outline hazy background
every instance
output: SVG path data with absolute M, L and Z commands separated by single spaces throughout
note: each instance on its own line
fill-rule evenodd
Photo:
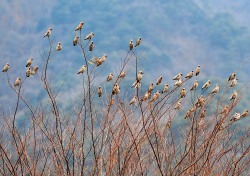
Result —
M 31 55 L 34 59 L 33 64 L 41 68 L 43 61 L 43 49 L 48 49 L 48 41 L 42 37 L 49 27 L 53 28 L 52 36 L 64 46 L 62 51 L 53 55 L 49 69 L 54 76 L 55 84 L 60 84 L 65 81 L 62 91 L 67 96 L 74 96 L 76 87 L 80 87 L 82 78 L 75 74 L 84 62 L 78 47 L 73 47 L 74 30 L 81 20 L 85 22 L 83 33 L 85 35 L 93 31 L 95 35 L 93 40 L 95 44 L 94 51 L 88 57 L 101 56 L 105 53 L 108 55 L 107 64 L 103 74 L 104 79 L 109 72 L 117 73 L 115 68 L 119 65 L 119 60 L 125 56 L 131 37 L 135 41 L 138 37 L 142 37 L 142 43 L 138 52 L 140 56 L 140 69 L 145 71 L 145 81 L 150 82 L 163 74 L 163 81 L 172 83 L 171 78 L 180 71 L 185 75 L 199 64 L 201 66 L 200 85 L 208 79 L 224 82 L 231 73 L 237 70 L 240 86 L 249 82 L 250 62 L 248 58 L 250 54 L 250 0 L 237 1 L 233 0 L 159 0 L 155 1 L 139 0 L 126 0 L 122 1 L 112 0 L 106 1 L 86 0 L 82 1 L 76 0 L 46 0 L 40 1 L 24 0 L 20 1 L 8 0 L 2 0 L 0 8 L 0 34 L 1 38 L 0 47 L 0 64 L 3 68 L 7 61 L 11 66 L 9 74 L 12 82 L 20 75 L 25 76 L 25 63 Z M 31 103 L 43 98 L 41 86 L 36 78 L 31 78 L 25 82 L 25 92 L 29 94 Z M 13 93 L 7 90 L 5 74 L 0 74 L 0 103 L 5 106 L 14 103 L 15 99 L 10 99 Z M 127 79 L 127 84 L 132 85 L 131 72 Z M 245 108 L 249 102 L 247 98 L 241 106 Z M 132 68 L 128 67 L 128 73 Z

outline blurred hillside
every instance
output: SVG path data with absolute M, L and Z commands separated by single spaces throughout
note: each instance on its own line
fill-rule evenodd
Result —
M 173 0 L 146 1 L 142 0 L 134 1 L 130 0 L 124 1 L 100 1 L 87 0 L 83 1 L 73 0 L 69 1 L 65 0 L 51 1 L 47 0 L 35 2 L 30 0 L 18 1 L 2 0 L 0 8 L 0 20 L 1 24 L 0 33 L 2 37 L 0 45 L 0 65 L 4 66 L 7 61 L 11 66 L 10 73 L 11 81 L 19 75 L 24 75 L 25 71 L 24 65 L 31 55 L 34 59 L 34 65 L 42 66 L 44 54 L 43 49 L 48 49 L 48 41 L 42 38 L 48 27 L 52 27 L 55 42 L 60 41 L 63 46 L 62 52 L 54 55 L 50 69 L 56 74 L 55 80 L 65 81 L 62 91 L 74 90 L 75 83 L 79 83 L 79 77 L 76 73 L 83 63 L 79 48 L 71 46 L 76 25 L 81 21 L 85 22 L 83 33 L 87 34 L 93 31 L 95 35 L 94 39 L 95 47 L 94 51 L 88 57 L 101 56 L 105 53 L 108 55 L 107 66 L 104 71 L 103 78 L 110 72 L 116 72 L 120 59 L 124 57 L 128 48 L 128 44 L 131 38 L 135 40 L 140 36 L 142 40 L 142 44 L 139 50 L 140 56 L 140 69 L 145 70 L 145 77 L 149 82 L 156 79 L 159 75 L 163 75 L 165 81 L 169 81 L 177 72 L 183 72 L 184 75 L 200 64 L 202 68 L 202 73 L 200 79 L 215 79 L 224 81 L 233 71 L 237 71 L 240 83 L 245 83 L 249 81 L 248 75 L 250 62 L 246 59 L 250 54 L 250 40 L 249 15 L 250 2 L 246 0 L 239 1 L 229 0 L 216 1 L 188 0 L 177 1 Z M 43 97 L 35 79 L 26 81 L 27 89 L 36 96 Z M 1 94 L 2 100 L 8 99 L 7 85 L 1 83 Z M 1 82 L 6 81 L 5 77 L 1 76 Z M 128 78 L 130 85 L 134 81 Z M 132 73 L 127 76 L 135 75 Z

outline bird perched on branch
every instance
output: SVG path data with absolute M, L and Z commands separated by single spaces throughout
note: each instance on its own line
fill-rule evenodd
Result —
M 134 105 L 136 101 L 137 97 L 135 95 L 131 100 L 129 104 L 130 105 Z
M 196 89 L 198 86 L 198 80 L 195 80 L 195 81 L 191 89 L 189 90 L 191 91 L 196 90 Z
M 169 85 L 167 84 L 165 84 L 163 89 L 161 93 L 164 93 L 168 91 L 169 87 Z
M 176 75 L 173 79 L 174 80 L 180 80 L 182 77 L 182 73 L 180 73 Z
M 139 46 L 141 42 L 141 37 L 139 37 L 136 42 L 136 43 L 135 47 Z
M 89 46 L 89 51 L 92 51 L 94 47 L 94 44 L 92 40 Z
M 174 86 L 180 87 L 182 83 L 182 80 L 180 79 L 175 82 Z
M 198 65 L 196 69 L 196 73 L 195 73 L 197 77 L 199 75 L 200 71 L 200 65 Z
M 248 110 L 246 109 L 242 112 L 241 117 L 243 118 L 247 116 L 248 116 Z
M 230 85 L 230 87 L 234 87 L 237 83 L 238 78 L 235 77 L 232 81 Z
M 143 72 L 141 71 L 140 70 L 137 76 L 137 81 L 141 81 L 141 80 L 143 76 Z
M 241 115 L 240 113 L 235 113 L 230 121 L 236 121 L 240 119 Z
M 191 111 L 192 113 L 191 109 L 189 109 L 186 114 L 184 118 L 185 119 L 189 118 L 191 115 Z
M 26 67 L 27 67 L 31 66 L 33 59 L 31 56 L 26 63 Z
M 157 85 L 159 85 L 162 81 L 163 77 L 161 75 L 157 80 L 156 86 Z
M 91 32 L 91 33 L 87 35 L 84 39 L 85 40 L 91 40 L 94 36 L 94 32 Z
M 186 92 L 185 88 L 182 88 L 180 92 L 180 98 L 182 98 L 186 96 Z
M 204 109 L 201 113 L 200 118 L 204 118 L 206 115 L 206 109 Z
M 7 62 L 2 71 L 3 72 L 7 72 L 9 68 L 9 64 Z
M 108 82 L 112 80 L 113 76 L 113 75 L 114 74 L 110 73 L 107 78 L 106 81 Z
M 196 103 L 194 104 L 198 107 L 203 107 L 203 106 L 205 102 L 204 96 L 202 94 L 198 99 Z
M 131 39 L 129 43 L 129 49 L 132 50 L 133 48 L 133 40 Z
M 31 71 L 31 75 L 35 75 L 36 74 L 38 70 L 38 66 L 36 66 L 32 68 Z
M 102 87 L 100 85 L 98 88 L 98 97 L 101 97 L 102 95 Z
M 78 42 L 79 37 L 77 36 L 76 36 L 73 41 L 73 46 L 76 46 Z
M 124 71 L 122 71 L 119 76 L 119 78 L 124 78 L 126 76 L 126 72 Z
M 206 89 L 210 86 L 211 82 L 209 79 L 202 87 L 202 89 Z
M 151 102 L 155 101 L 160 97 L 160 93 L 158 89 L 157 92 L 155 92 L 151 100 L 149 101 Z
M 152 91 L 154 89 L 154 85 L 153 82 L 151 82 L 148 88 L 148 91 Z
M 26 75 L 28 78 L 31 74 L 31 68 L 29 66 L 26 71 Z
M 193 75 L 194 71 L 193 70 L 191 71 L 187 74 L 185 78 L 189 79 L 193 77 Z
M 59 41 L 56 47 L 56 51 L 61 51 L 62 50 L 62 46 L 60 42 Z
M 104 53 L 100 60 L 101 63 L 105 62 L 107 58 L 107 55 L 105 54 Z
M 229 76 L 228 81 L 228 82 L 232 80 L 236 77 L 236 73 L 233 73 Z
M 83 65 L 79 70 L 77 73 L 77 74 L 81 74 L 79 73 L 83 74 L 83 73 L 86 69 L 87 68 L 86 65 Z
M 152 92 L 150 91 L 146 91 L 145 95 L 144 96 L 141 100 L 141 101 L 145 101 L 151 97 Z
M 49 28 L 44 35 L 45 38 L 46 36 L 49 37 L 51 35 L 52 29 L 53 28 Z
M 21 81 L 21 78 L 17 77 L 14 83 L 14 85 L 15 87 L 20 85 Z
M 176 105 L 174 109 L 175 109 L 179 110 L 181 106 L 181 101 L 179 100 Z
M 80 24 L 76 27 L 75 31 L 81 30 L 83 27 L 84 26 L 84 22 L 80 22 Z
M 235 100 L 236 99 L 238 94 L 236 90 L 234 90 L 234 92 L 229 100 Z
M 118 84 L 116 83 L 113 88 L 112 91 L 112 95 L 119 94 L 120 90 L 120 88 Z
M 219 87 L 217 83 L 214 89 L 213 89 L 211 93 L 214 94 L 219 92 Z

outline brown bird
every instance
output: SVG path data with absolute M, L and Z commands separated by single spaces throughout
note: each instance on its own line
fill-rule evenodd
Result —
M 238 78 L 235 77 L 232 81 L 230 85 L 230 87 L 234 87 L 237 83 Z
M 196 89 L 198 86 L 198 80 L 195 80 L 195 81 L 191 89 L 189 90 L 191 91 L 196 90 Z
M 198 65 L 196 69 L 196 76 L 198 76 L 200 72 L 200 65 Z
M 234 92 L 229 100 L 235 100 L 236 99 L 238 94 L 236 90 L 234 90 Z
M 91 33 L 87 35 L 84 39 L 85 40 L 91 40 L 94 36 L 94 32 L 91 32 Z
M 142 70 L 141 72 L 140 70 L 137 76 L 137 80 L 136 78 L 137 82 L 140 81 L 141 81 L 143 74 Z
M 162 81 L 163 77 L 161 75 L 157 80 L 156 86 L 157 85 L 159 85 Z
M 248 116 L 248 110 L 246 108 L 241 115 L 240 117 L 244 118 L 244 117 Z
M 193 75 L 194 71 L 193 70 L 191 71 L 187 74 L 185 78 L 189 79 L 193 77 Z
M 26 71 L 26 75 L 28 78 L 31 74 L 31 68 L 29 66 Z
M 76 36 L 73 41 L 73 46 L 76 46 L 78 42 L 79 37 L 77 36 Z
M 122 71 L 119 76 L 119 78 L 124 78 L 126 76 L 126 72 L 124 71 Z
M 14 85 L 15 87 L 20 85 L 21 81 L 21 78 L 17 77 L 17 78 L 14 83 Z
M 113 75 L 114 74 L 110 73 L 107 78 L 106 81 L 108 82 L 112 80 L 113 76 Z
M 229 106 L 225 105 L 221 112 L 219 113 L 222 114 L 227 114 L 229 109 Z
M 147 91 L 144 96 L 141 100 L 141 101 L 145 101 L 151 97 L 152 92 L 151 91 Z
M 79 73 L 83 74 L 83 73 L 86 69 L 87 68 L 86 65 L 83 65 L 79 70 L 77 73 L 77 74 L 81 74 Z
M 175 82 L 174 86 L 180 87 L 182 83 L 182 80 L 180 79 Z
M 190 117 L 191 115 L 191 111 L 192 113 L 191 109 L 189 109 L 186 114 L 184 119 L 186 119 Z
M 31 70 L 31 75 L 35 75 L 36 74 L 38 70 L 38 66 L 36 66 L 31 69 L 32 71 Z
M 198 99 L 196 103 L 194 104 L 198 107 L 203 107 L 203 106 L 205 102 L 204 96 L 202 94 Z
M 206 109 L 204 109 L 201 113 L 200 118 L 204 118 L 206 115 Z
M 3 72 L 7 72 L 9 68 L 9 64 L 7 62 L 2 71 Z
M 209 79 L 202 87 L 202 89 L 206 89 L 210 86 L 211 82 Z
M 49 28 L 46 32 L 44 36 L 45 38 L 46 36 L 49 37 L 52 31 L 52 28 Z
M 98 88 L 98 97 L 101 97 L 102 95 L 102 87 L 100 85 Z
M 85 22 L 80 22 L 80 24 L 76 27 L 75 31 L 80 30 L 81 32 L 82 27 L 83 29 L 84 23 Z
M 107 55 L 105 53 L 101 58 L 101 60 L 100 58 L 101 63 L 105 62 L 107 58 Z
M 129 49 L 132 50 L 133 48 L 133 40 L 131 39 L 129 43 Z
M 61 51 L 62 50 L 62 46 L 60 42 L 59 41 L 56 47 L 56 51 Z
M 183 89 L 180 91 L 180 98 L 182 98 L 186 96 L 186 92 L 185 88 L 181 88 Z
M 229 76 L 228 81 L 228 82 L 232 80 L 236 77 L 236 73 L 233 73 Z
M 174 80 L 180 80 L 182 77 L 182 73 L 180 73 L 176 75 L 173 79 Z
M 131 100 L 129 104 L 130 105 L 134 105 L 136 101 L 137 97 L 135 95 Z
M 175 109 L 179 110 L 181 106 L 181 101 L 179 100 L 176 105 L 174 109 Z
M 158 89 L 157 92 L 155 92 L 151 100 L 149 101 L 151 102 L 155 101 L 160 97 L 160 93 Z
M 169 85 L 167 84 L 165 84 L 163 89 L 162 92 L 163 93 L 167 92 L 169 88 Z
M 33 59 L 31 56 L 28 61 L 26 63 L 26 67 L 27 67 L 31 66 Z
M 89 46 L 89 51 L 92 51 L 94 47 L 94 44 L 92 40 Z
M 135 47 L 139 46 L 141 42 L 141 37 L 139 37 L 136 42 L 136 43 Z
M 148 88 L 148 91 L 152 91 L 154 89 L 154 85 L 153 82 L 151 82 Z
M 112 91 L 112 95 L 119 94 L 120 90 L 120 88 L 118 84 L 116 83 L 113 88 Z
M 214 94 L 219 92 L 219 87 L 217 83 L 214 89 L 213 89 L 211 93 Z

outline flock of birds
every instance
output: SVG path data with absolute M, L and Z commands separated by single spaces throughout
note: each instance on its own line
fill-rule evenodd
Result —
M 150 103 L 155 101 L 159 98 L 161 94 L 168 92 L 169 88 L 169 84 L 165 84 L 162 91 L 157 90 L 152 97 L 152 92 L 154 88 L 154 84 L 155 83 L 151 82 L 146 92 L 142 98 L 141 97 L 141 102 L 149 100 Z M 188 110 L 184 118 L 190 117 L 191 113 L 195 111 L 199 107 L 203 107 L 205 100 L 205 96 L 201 95 L 195 104 L 195 106 Z M 27 70 L 26 71 L 26 77 L 36 74 L 38 70 L 38 66 L 32 67 L 32 63 L 33 59 L 31 56 L 26 63 Z M 105 54 L 101 57 L 92 59 L 89 63 L 99 66 L 106 61 L 107 55 Z M 143 75 L 143 71 L 139 71 L 135 81 L 131 87 L 134 88 L 141 88 L 141 82 Z M 180 98 L 176 104 L 175 109 L 179 110 L 181 107 L 181 99 L 185 97 L 187 92 L 185 88 L 180 89 Z M 247 109 L 240 113 L 235 113 L 230 121 L 235 121 L 248 115 L 248 111 Z M 183 81 L 182 77 L 182 73 L 180 73 L 174 76 L 173 80 L 175 80 L 174 86 L 179 87 L 182 85 Z M 184 78 L 189 79 L 200 74 L 200 65 L 198 65 L 195 71 L 190 71 Z M 93 41 L 90 41 L 94 36 L 93 32 L 89 33 L 83 40 L 90 40 L 89 46 L 87 50 L 92 51 L 94 47 Z M 230 87 L 234 87 L 237 83 L 238 78 L 236 77 L 236 73 L 232 73 L 228 78 L 228 82 L 231 80 Z M 141 37 L 139 37 L 136 42 L 135 46 L 134 46 L 132 38 L 129 43 L 129 50 L 133 50 L 134 47 L 137 47 L 141 44 Z M 112 94 L 114 95 L 120 93 L 120 88 L 117 82 L 112 89 Z M 196 79 L 191 87 L 190 91 L 195 91 L 198 87 L 199 83 L 197 79 Z M 209 88 L 211 84 L 211 80 L 207 80 L 201 89 L 205 90 Z M 216 94 L 219 92 L 220 88 L 217 83 L 214 88 L 210 94 Z M 76 74 L 83 74 L 87 67 L 86 65 L 83 65 Z M 220 114 L 227 114 L 230 107 L 226 105 L 222 110 Z M 80 22 L 80 24 L 76 27 L 75 31 L 81 31 L 84 25 L 84 22 Z M 44 35 L 44 37 L 50 37 L 53 28 L 49 28 Z M 234 100 L 237 98 L 238 94 L 235 89 L 232 95 L 229 100 Z M 19 86 L 21 82 L 21 78 L 17 77 L 14 83 L 15 87 Z M 73 40 L 73 46 L 77 46 L 79 38 L 77 34 Z M 135 105 L 137 98 L 137 96 L 134 96 L 129 103 L 129 105 Z M 56 51 L 62 51 L 62 45 L 59 41 L 56 47 Z M 103 87 L 99 86 L 97 92 L 99 97 L 103 96 L 102 95 L 102 88 Z M 111 72 L 106 79 L 107 83 L 113 79 L 113 75 Z M 7 72 L 10 66 L 7 62 L 2 71 L 3 72 Z M 126 76 L 126 72 L 122 71 L 118 77 L 118 78 L 122 79 Z M 156 85 L 160 85 L 162 81 L 163 77 L 161 76 L 156 80 Z M 206 113 L 206 109 L 204 108 L 201 114 L 201 117 L 205 117 Z M 112 97 L 110 105 L 114 105 L 114 100 Z

